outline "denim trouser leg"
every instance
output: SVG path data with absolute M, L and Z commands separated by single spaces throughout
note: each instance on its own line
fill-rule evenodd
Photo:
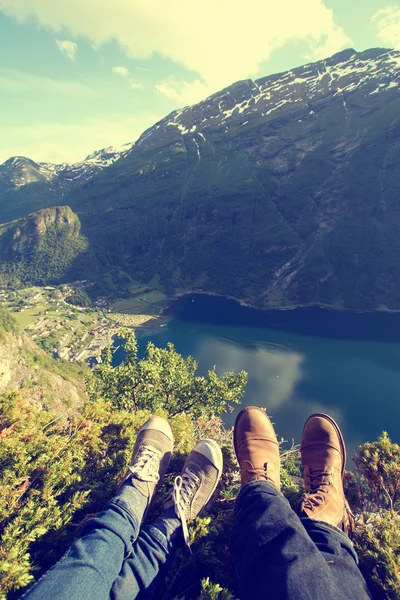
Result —
M 176 519 L 160 519 L 152 526 L 146 527 L 139 536 L 141 522 L 146 505 L 146 498 L 130 486 L 124 486 L 123 492 L 111 500 L 102 512 L 88 521 L 82 537 L 75 542 L 57 564 L 48 571 L 22 598 L 28 600 L 109 600 L 112 586 L 116 580 L 120 582 L 125 568 L 125 561 L 142 564 L 126 571 L 133 583 L 135 571 L 142 579 L 127 594 L 120 596 L 125 600 L 135 598 L 140 590 L 150 586 L 160 570 L 159 563 L 164 564 L 167 559 L 167 554 L 173 550 L 173 540 L 177 538 L 171 534 L 180 526 Z M 113 595 L 116 600 L 120 600 L 118 593 Z M 158 532 L 157 523 L 161 530 Z M 122 584 L 122 591 L 126 589 Z
M 160 516 L 153 524 L 143 527 L 130 555 L 123 563 L 121 571 L 112 588 L 110 596 L 111 600 L 132 600 L 137 598 L 141 600 L 148 600 L 153 597 L 159 582 L 159 576 L 164 574 L 172 559 L 176 549 L 180 544 L 183 538 L 181 534 L 180 522 L 171 510 Z
M 347 600 L 351 599 L 364 600 L 369 598 L 365 582 L 357 566 L 357 557 L 352 544 L 348 537 L 337 528 L 311 519 L 300 519 L 294 512 L 285 498 L 270 482 L 254 481 L 243 487 L 236 502 L 233 538 L 233 551 L 239 586 L 240 600 L 258 600 L 270 598 L 274 600 Z

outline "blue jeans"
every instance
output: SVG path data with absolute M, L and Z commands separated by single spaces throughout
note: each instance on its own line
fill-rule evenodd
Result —
M 351 542 L 342 531 L 325 523 L 309 519 L 299 519 L 281 493 L 271 483 L 255 481 L 248 484 L 241 490 L 235 506 L 233 554 L 237 573 L 241 600 L 284 600 L 363 600 L 369 598 L 365 583 L 357 566 L 357 557 Z M 182 542 L 181 527 L 172 510 L 162 515 L 151 525 L 140 527 L 147 499 L 128 484 L 105 508 L 99 515 L 88 522 L 83 536 L 73 544 L 61 560 L 24 595 L 25 600 L 119 600 L 150 599 L 177 549 Z
M 253 481 L 243 487 L 236 500 L 233 537 L 233 553 L 239 588 L 240 600 L 364 600 L 370 598 L 365 582 L 357 565 L 358 559 L 352 543 L 343 531 L 324 522 L 306 518 L 299 518 L 291 508 L 289 503 L 272 483 L 261 481 Z
M 27 600 L 117 600 L 149 599 L 153 596 L 157 586 L 173 556 L 173 550 L 181 545 L 181 526 L 172 509 L 161 515 L 153 524 L 140 528 L 146 505 L 146 498 L 129 484 L 124 486 L 119 494 L 108 503 L 102 512 L 87 522 L 82 537 L 75 542 L 61 559 L 27 591 L 23 598 Z

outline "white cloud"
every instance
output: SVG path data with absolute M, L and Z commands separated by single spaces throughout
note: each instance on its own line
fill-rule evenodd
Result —
M 129 75 L 129 71 L 126 67 L 120 66 L 116 66 L 112 68 L 113 72 L 124 77 L 126 77 Z M 139 90 L 143 90 L 143 83 L 138 79 L 130 79 L 129 82 L 131 89 Z
M 76 59 L 76 55 L 78 47 L 77 44 L 71 41 L 67 40 L 63 40 L 55 39 L 57 46 L 62 53 L 66 55 L 69 60 L 73 61 L 77 60 Z
M 92 2 L 73 0 L 66 2 L 51 2 L 47 0 L 0 0 L 0 10 L 21 22 L 31 17 L 35 18 L 39 23 L 56 31 L 68 31 L 72 36 L 86 38 L 96 47 L 113 40 L 117 41 L 128 56 L 146 60 L 156 52 L 193 72 L 193 78 L 199 80 L 199 84 L 182 83 L 184 94 L 199 100 L 194 91 L 203 96 L 233 82 L 256 74 L 261 63 L 269 58 L 274 51 L 289 42 L 307 42 L 312 56 L 319 59 L 352 44 L 344 32 L 335 22 L 333 12 L 326 7 L 323 0 L 254 0 L 245 6 L 237 0 L 204 0 L 199 10 L 199 4 L 185 0 L 172 0 L 165 11 L 165 0 L 134 0 L 115 0 L 111 3 L 107 0 L 97 0 L 95 11 Z M 160 93 L 169 88 L 162 83 Z M 180 96 L 183 90 L 175 90 Z
M 114 66 L 116 67 L 112 67 L 113 72 L 120 75 L 125 76 L 126 76 L 129 74 L 129 70 L 125 67 L 121 66 Z
M 116 146 L 135 141 L 145 129 L 161 118 L 162 114 L 149 114 L 136 118 L 131 117 L 117 118 L 99 118 L 85 120 L 79 123 L 74 123 L 51 121 L 39 122 L 28 126 L 12 127 L 9 132 L 2 127 L 2 137 L 0 141 L 0 164 L 12 156 L 19 155 L 26 156 L 37 162 L 50 162 L 57 163 L 81 161 L 88 155 L 94 151 L 111 145 Z
M 400 49 L 400 8 L 393 6 L 378 11 L 372 16 L 371 21 L 377 26 L 377 37 L 384 45 L 390 48 Z
M 160 94 L 183 105 L 191 104 L 197 102 L 198 100 L 206 97 L 215 91 L 212 86 L 206 84 L 198 79 L 193 82 L 189 83 L 185 81 L 181 82 L 178 82 L 174 80 L 165 80 L 155 85 L 156 91 Z
M 132 89 L 139 90 L 143 90 L 143 84 L 140 80 L 136 79 L 132 79 L 131 81 L 130 79 L 130 86 Z

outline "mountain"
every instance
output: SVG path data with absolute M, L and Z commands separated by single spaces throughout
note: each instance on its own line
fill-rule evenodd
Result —
M 18 156 L 11 158 L 0 165 L 0 222 L 4 222 L 24 216 L 38 209 L 54 205 L 55 201 L 59 200 L 73 191 L 76 186 L 81 184 L 128 153 L 133 144 L 127 144 L 119 148 L 109 147 L 91 154 L 82 162 L 71 164 L 65 163 L 56 165 L 49 163 L 37 163 L 28 158 Z
M 62 194 L 52 184 L 53 204 L 67 204 L 78 214 L 89 248 L 75 260 L 76 273 L 97 279 L 115 266 L 143 282 L 158 276 L 169 293 L 185 289 L 198 289 L 233 296 L 259 306 L 284 306 L 296 304 L 322 303 L 351 308 L 400 308 L 400 236 L 400 52 L 377 48 L 359 53 L 350 49 L 325 60 L 261 79 L 240 81 L 197 104 L 174 112 L 146 131 L 133 146 L 110 165 L 87 177 L 79 174 L 73 189 Z
M 80 223 L 78 218 L 68 206 L 62 206 L 43 209 L 24 218 L 0 227 L 0 274 L 4 278 L 18 284 L 27 284 L 34 282 L 41 284 L 54 281 L 60 281 L 65 277 L 67 277 L 72 264 L 79 254 L 85 251 L 87 244 L 85 237 L 80 234 Z

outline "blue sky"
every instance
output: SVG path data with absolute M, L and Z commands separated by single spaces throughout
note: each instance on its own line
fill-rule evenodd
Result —
M 114 0 L 0 0 L 0 163 L 14 155 L 27 156 L 37 161 L 62 162 L 79 161 L 94 150 L 133 141 L 149 126 L 176 108 L 196 102 L 237 80 L 250 77 L 255 78 L 292 68 L 310 61 L 322 59 L 344 48 L 352 47 L 359 51 L 376 46 L 400 49 L 400 0 L 251 0 L 247 3 L 231 0 Z

